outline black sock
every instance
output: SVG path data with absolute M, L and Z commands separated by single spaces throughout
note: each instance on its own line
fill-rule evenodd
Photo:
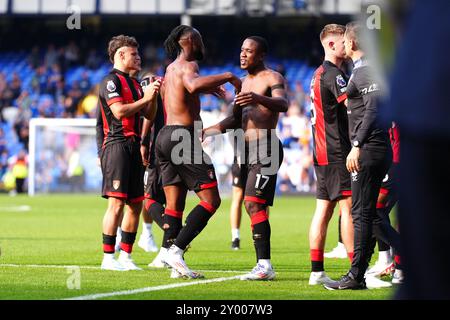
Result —
M 314 272 L 319 272 L 324 271 L 324 262 L 323 260 L 321 261 L 311 261 L 311 271 Z
M 175 241 L 175 245 L 180 248 L 184 250 L 189 243 L 202 231 L 207 224 L 209 219 L 211 218 L 212 214 L 201 205 L 197 205 L 190 213 L 187 218 L 185 226 L 183 227 Z
M 103 249 L 104 253 L 113 254 L 114 254 L 115 251 L 116 235 L 109 235 L 103 234 Z
M 122 236 L 120 246 L 122 251 L 124 251 L 130 254 L 131 254 L 133 245 L 135 241 L 137 232 L 127 232 L 123 230 L 122 231 Z
M 168 249 L 174 242 L 180 232 L 180 231 L 182 227 L 182 218 L 178 218 L 164 213 L 163 218 L 163 228 L 164 232 L 162 244 L 161 246 L 164 248 Z
M 270 259 L 270 242 L 271 230 L 269 220 L 264 221 L 253 225 L 253 237 L 255 249 L 256 249 L 257 259 Z
M 153 202 L 150 206 L 147 211 L 147 213 L 157 224 L 162 230 L 163 228 L 164 223 L 163 219 L 164 211 L 165 210 L 163 206 L 158 202 Z
M 341 229 L 341 215 L 340 213 L 338 220 L 338 242 L 343 243 Z

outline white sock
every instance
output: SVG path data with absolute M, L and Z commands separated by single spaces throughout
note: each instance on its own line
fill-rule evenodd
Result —
M 184 251 L 185 250 L 183 250 L 175 245 L 172 245 L 168 251 L 168 253 L 176 254 L 178 255 L 182 255 Z
M 379 251 L 378 260 L 383 263 L 391 263 L 392 261 L 392 257 L 389 249 L 385 251 Z
M 345 245 L 341 242 L 338 242 L 338 243 L 337 247 L 340 248 L 341 248 L 341 247 L 345 249 Z
M 240 229 L 236 228 L 234 228 L 231 230 L 232 236 L 232 241 L 237 238 L 240 239 Z
M 117 228 L 116 239 L 116 243 L 120 242 L 122 233 L 122 230 L 120 226 Z
M 128 253 L 122 250 L 120 250 L 120 254 L 119 256 L 120 258 L 124 258 L 131 259 L 131 254 Z
M 271 259 L 259 259 L 258 262 L 258 264 L 260 264 L 266 268 L 269 269 L 272 267 L 270 260 Z
M 107 259 L 114 259 L 115 257 L 114 253 L 104 253 L 104 258 Z
M 142 235 L 148 236 L 152 235 L 152 223 L 143 223 Z
M 159 251 L 159 254 L 163 254 L 167 253 L 168 249 L 163 247 L 161 247 Z

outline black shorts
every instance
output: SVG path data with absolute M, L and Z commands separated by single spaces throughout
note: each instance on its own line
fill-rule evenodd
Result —
M 149 164 L 146 168 L 144 174 L 143 183 L 144 181 L 144 195 L 146 199 L 150 199 L 154 200 L 159 203 L 164 205 L 166 202 L 164 191 L 162 185 L 162 178 L 160 173 L 160 169 L 158 164 Z
M 132 138 L 124 142 L 120 142 L 106 145 L 101 154 L 101 167 L 103 176 L 102 191 L 102 197 L 106 198 L 113 197 L 123 199 L 130 203 L 141 202 L 144 198 L 144 194 L 143 175 L 144 169 L 140 152 L 140 143 Z
M 196 192 L 217 186 L 215 171 L 209 156 L 204 152 L 197 134 L 194 134 L 194 128 L 177 125 L 170 125 L 162 128 L 159 133 L 156 142 L 156 150 L 157 160 L 160 165 L 163 186 L 180 184 L 184 184 L 188 189 Z
M 331 164 L 322 166 L 314 166 L 317 179 L 317 184 L 316 199 L 332 201 L 338 200 L 344 196 L 351 196 L 351 176 L 346 167 L 345 163 L 339 163 L 335 164 Z
M 237 187 L 243 189 L 245 186 L 245 182 L 247 178 L 247 171 L 242 169 L 242 166 L 237 163 L 233 163 L 231 168 L 232 178 L 232 186 Z
M 270 138 L 267 142 L 263 142 L 266 144 L 267 151 L 260 154 L 250 151 L 255 148 L 248 145 L 250 144 L 246 142 L 246 164 L 241 165 L 242 176 L 243 180 L 241 184 L 245 185 L 244 196 L 244 200 L 259 203 L 268 206 L 272 206 L 276 189 L 277 173 L 280 166 L 283 160 L 283 150 L 281 142 L 277 138 L 275 152 L 272 152 L 271 147 Z M 260 144 L 258 143 L 258 149 Z

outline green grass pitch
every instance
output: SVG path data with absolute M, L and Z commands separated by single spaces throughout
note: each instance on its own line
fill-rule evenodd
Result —
M 279 300 L 367 300 L 390 299 L 395 289 L 385 289 L 354 291 L 328 291 L 320 286 L 308 286 L 310 267 L 308 237 L 308 230 L 314 208 L 315 200 L 311 197 L 277 197 L 270 214 L 272 233 L 272 261 L 277 274 L 276 280 L 268 282 L 248 282 L 235 279 L 218 282 L 192 284 L 198 280 L 169 279 L 169 270 L 149 269 L 147 265 L 157 253 L 146 253 L 136 244 L 133 251 L 134 261 L 145 270 L 124 272 L 102 271 L 99 267 L 102 259 L 101 232 L 102 220 L 107 202 L 96 195 L 49 195 L 30 198 L 26 196 L 10 197 L 0 194 L 0 299 L 60 299 L 146 288 L 143 292 L 103 297 L 104 299 L 195 300 Z M 192 247 L 186 255 L 186 261 L 192 269 L 203 271 L 207 280 L 240 275 L 252 269 L 255 263 L 255 256 L 248 217 L 244 215 L 241 231 L 241 251 L 230 250 L 229 199 L 224 199 L 221 206 L 202 233 L 193 241 Z M 337 278 L 348 270 L 349 262 L 345 259 L 325 259 L 325 267 L 331 278 Z M 330 250 L 337 242 L 337 214 L 330 223 L 326 250 Z M 186 214 L 199 201 L 191 196 L 187 201 Z M 160 243 L 163 234 L 155 224 L 153 228 L 156 240 Z M 182 287 L 172 288 L 166 285 L 181 283 Z M 79 270 L 79 282 L 73 281 Z M 78 270 L 64 266 L 79 266 Z M 80 283 L 80 288 L 73 288 L 76 283 Z

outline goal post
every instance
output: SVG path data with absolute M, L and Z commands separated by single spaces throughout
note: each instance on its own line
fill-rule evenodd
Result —
M 29 149 L 29 158 L 28 194 L 32 196 L 39 193 L 101 192 L 101 168 L 97 165 L 96 126 L 96 119 L 34 118 L 30 120 Z

